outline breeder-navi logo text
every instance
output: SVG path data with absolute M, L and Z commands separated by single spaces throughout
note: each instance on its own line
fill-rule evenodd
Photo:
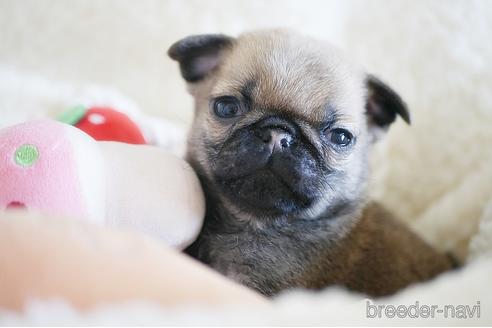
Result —
M 421 304 L 417 301 L 411 305 L 394 305 L 374 304 L 371 300 L 366 300 L 366 318 L 434 318 L 438 317 L 454 319 L 454 318 L 461 319 L 480 318 L 480 301 L 477 301 L 476 305 L 431 305 Z

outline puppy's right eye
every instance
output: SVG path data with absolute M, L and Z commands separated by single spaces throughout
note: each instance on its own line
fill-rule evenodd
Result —
M 232 97 L 223 97 L 215 100 L 214 105 L 214 111 L 215 115 L 221 118 L 231 118 L 239 116 L 241 111 L 241 107 L 239 102 L 236 98 Z

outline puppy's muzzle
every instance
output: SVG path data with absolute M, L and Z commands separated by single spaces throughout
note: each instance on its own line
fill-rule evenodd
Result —
M 216 184 L 236 207 L 244 211 L 258 215 L 283 215 L 308 208 L 319 198 L 322 187 L 320 183 L 320 177 L 323 172 L 322 168 L 314 153 L 310 144 L 304 137 L 299 126 L 286 118 L 275 116 L 270 116 L 238 130 L 225 142 L 219 154 L 211 163 Z

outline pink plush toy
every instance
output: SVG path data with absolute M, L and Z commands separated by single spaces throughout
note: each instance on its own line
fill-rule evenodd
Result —
M 190 244 L 196 237 L 201 227 L 205 208 L 203 196 L 197 177 L 186 162 L 155 147 L 130 145 L 116 142 L 98 142 L 80 130 L 67 124 L 50 121 L 35 121 L 0 130 L 0 211 L 14 208 L 41 212 L 45 214 L 88 220 L 97 224 L 137 230 L 161 239 L 169 245 L 181 249 Z

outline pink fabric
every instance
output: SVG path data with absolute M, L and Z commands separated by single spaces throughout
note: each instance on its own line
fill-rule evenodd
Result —
M 24 206 L 29 209 L 52 215 L 68 215 L 78 217 L 84 217 L 86 213 L 80 185 L 78 179 L 77 169 L 70 140 L 65 132 L 64 124 L 53 121 L 35 121 L 0 130 L 0 211 L 4 210 L 10 205 Z M 15 162 L 15 151 L 24 144 L 34 145 L 39 150 L 39 158 L 31 167 L 22 167 Z

